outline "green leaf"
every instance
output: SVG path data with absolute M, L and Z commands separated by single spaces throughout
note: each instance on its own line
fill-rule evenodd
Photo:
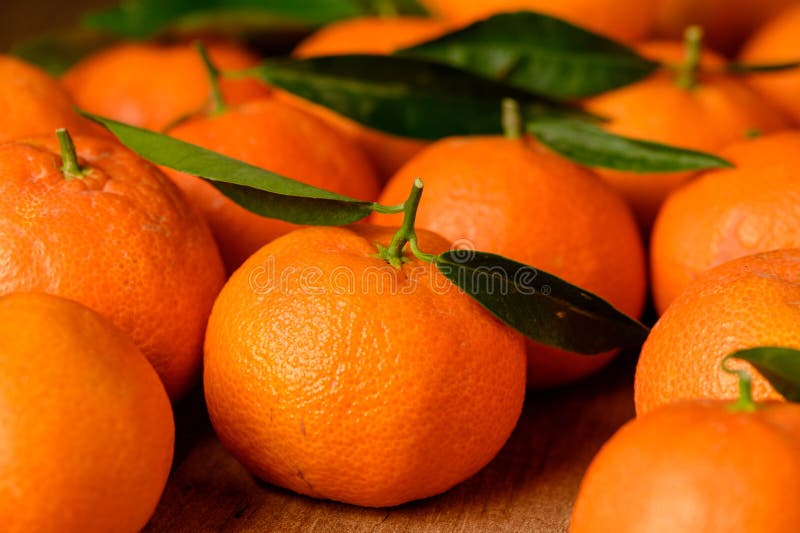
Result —
M 643 173 L 673 172 L 726 167 L 732 167 L 732 164 L 723 159 L 711 154 L 669 146 L 663 144 L 624 137 L 610 133 L 593 124 L 582 121 L 563 120 L 535 120 L 527 124 L 527 130 L 546 146 L 575 162 L 589 166 Z
M 649 331 L 647 327 L 619 311 L 602 299 L 550 274 L 497 255 L 480 252 L 456 250 L 446 252 L 438 257 L 436 264 L 442 274 L 475 299 L 496 317 L 536 342 L 582 354 L 596 354 L 623 347 L 639 347 L 645 340 Z
M 322 57 L 306 59 L 270 59 L 257 68 L 234 75 L 258 75 L 265 81 L 313 102 L 320 104 L 367 126 L 397 135 L 432 140 L 453 135 L 501 133 L 501 101 L 506 97 L 517 100 L 525 117 L 570 115 L 590 117 L 573 107 L 497 83 L 451 67 L 408 58 L 364 55 Z
M 321 225 L 343 225 L 361 220 L 372 212 L 372 204 L 350 198 L 305 184 L 191 144 L 160 134 L 81 111 L 82 115 L 106 127 L 127 147 L 152 163 L 210 180 L 222 193 L 247 209 L 261 215 L 300 224 Z
M 781 347 L 758 347 L 737 351 L 729 357 L 749 362 L 786 400 L 793 402 L 800 402 L 800 351 L 793 349 Z
M 431 41 L 397 52 L 402 55 L 421 58 L 446 64 L 523 89 L 561 99 L 583 97 L 603 92 L 632 83 L 649 75 L 659 67 L 658 63 L 641 57 L 632 49 L 559 19 L 531 11 L 497 15 Z
M 117 40 L 104 34 L 82 30 L 66 30 L 40 35 L 21 42 L 11 48 L 10 53 L 42 68 L 52 75 L 59 76 L 84 57 L 91 53 L 114 44 Z
M 725 67 L 725 73 L 731 75 L 744 75 L 762 73 L 776 72 L 795 69 L 800 67 L 800 61 L 770 64 L 760 64 L 728 63 Z
M 236 11 L 256 17 L 266 17 L 277 21 L 281 20 L 289 24 L 303 23 L 311 27 L 323 25 L 339 19 L 357 16 L 364 14 L 363 8 L 357 0 L 304 0 L 300 2 L 293 0 L 128 0 L 120 2 L 117 7 L 88 13 L 82 19 L 84 26 L 110 32 L 121 37 L 137 39 L 148 38 L 175 25 L 186 24 L 185 20 L 196 16 L 212 21 L 215 14 L 226 13 L 229 18 Z

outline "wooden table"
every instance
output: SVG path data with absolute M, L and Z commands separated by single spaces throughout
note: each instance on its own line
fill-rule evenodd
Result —
M 387 532 L 391 531 L 448 532 L 460 531 L 471 532 L 516 531 L 549 533 L 566 531 L 572 505 L 583 473 L 600 446 L 627 420 L 633 417 L 632 384 L 635 363 L 633 354 L 624 354 L 607 369 L 594 377 L 561 390 L 529 393 L 519 424 L 509 441 L 496 458 L 481 472 L 443 495 L 391 509 L 366 509 L 304 497 L 258 482 L 223 448 L 210 427 L 198 393 L 177 410 L 178 439 L 174 469 L 162 500 L 146 532 L 260 531 L 301 532 Z

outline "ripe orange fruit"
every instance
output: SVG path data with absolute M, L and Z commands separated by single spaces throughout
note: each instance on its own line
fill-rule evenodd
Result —
M 73 112 L 73 102 L 56 80 L 40 69 L 13 57 L 0 54 L 0 143 L 20 138 L 52 133 L 56 128 L 68 128 L 78 134 L 101 134 L 101 129 Z
M 543 12 L 556 17 L 563 18 L 573 23 L 620 40 L 630 42 L 644 38 L 650 31 L 654 22 L 656 0 L 496 0 L 489 2 L 482 0 L 423 0 L 423 4 L 435 14 L 445 19 L 464 24 L 499 13 L 525 10 Z
M 628 423 L 605 444 L 590 466 L 583 480 L 573 511 L 570 528 L 570 533 L 628 533 L 673 531 L 779 533 L 794 531 L 800 518 L 800 508 L 793 503 L 800 486 L 800 407 L 792 404 L 765 405 L 755 412 L 731 412 L 723 401 L 694 401 L 674 404 L 655 410 Z M 669 380 L 670 376 L 662 375 L 660 379 Z
M 719 371 L 720 363 L 724 356 L 737 350 L 761 346 L 783 346 L 800 349 L 800 308 L 796 305 L 800 298 L 800 249 L 790 249 L 748 256 L 731 261 L 699 275 L 670 306 L 656 324 L 643 347 L 637 367 L 635 383 L 635 398 L 637 413 L 646 413 L 661 405 L 678 400 L 701 398 L 719 399 L 736 398 L 737 378 Z M 780 395 L 760 375 L 754 375 L 754 396 L 758 399 L 780 399 Z
M 691 89 L 681 88 L 674 74 L 663 70 L 644 80 L 587 100 L 586 109 L 611 119 L 607 129 L 613 133 L 711 153 L 715 153 L 725 145 L 745 137 L 751 131 L 771 132 L 787 126 L 786 117 L 740 80 L 713 73 L 699 74 L 697 86 Z M 601 169 L 597 172 L 624 195 L 634 209 L 642 227 L 649 230 L 660 206 L 668 194 L 692 176 L 691 172 L 644 174 Z M 651 58 L 670 63 L 679 63 L 684 53 L 683 45 L 676 43 L 655 42 L 640 46 L 640 52 Z M 720 57 L 706 51 L 701 61 L 704 68 L 720 67 L 725 61 Z
M 795 5 L 772 20 L 758 31 L 748 42 L 742 51 L 741 58 L 743 62 L 758 64 L 792 62 L 800 60 L 800 46 L 796 37 L 800 29 L 800 5 Z M 757 89 L 791 116 L 796 123 L 800 123 L 800 105 L 797 101 L 796 96 L 800 90 L 800 70 L 794 69 L 785 71 L 750 75 L 747 80 Z
M 800 171 L 800 132 L 789 131 L 737 143 L 722 151 L 723 156 L 735 164 L 737 168 L 709 171 L 676 191 L 667 199 L 656 221 L 651 242 L 651 259 L 653 290 L 657 309 L 662 313 L 685 287 L 702 272 L 722 263 L 743 256 L 776 249 L 800 247 L 800 185 L 795 178 Z
M 169 131 L 172 136 L 309 184 L 362 200 L 375 200 L 379 191 L 379 182 L 370 163 L 360 148 L 316 117 L 271 98 L 262 98 L 228 110 L 221 114 L 195 118 L 182 123 Z M 254 252 L 273 239 L 296 228 L 293 224 L 256 215 L 228 199 L 211 184 L 197 177 L 165 169 L 168 174 L 205 216 L 220 247 L 224 261 L 230 273 Z
M 44 294 L 21 293 L 0 297 L 0 400 L 3 437 L 0 441 L 0 518 L 6 533 L 65 531 L 140 531 L 153 513 L 167 480 L 173 456 L 174 428 L 169 400 L 154 370 L 131 341 L 98 314 L 75 302 Z
M 401 204 L 416 177 L 425 181 L 425 194 L 417 216 L 417 226 L 442 234 L 449 240 L 501 255 L 540 268 L 599 295 L 626 313 L 636 317 L 642 310 L 646 291 L 643 247 L 634 219 L 627 205 L 611 188 L 591 173 L 535 144 L 489 136 L 445 139 L 434 143 L 405 165 L 387 185 L 379 200 L 386 205 Z M 576 380 L 604 366 L 615 353 L 589 357 L 572 354 L 528 342 L 528 384 L 534 387 L 551 387 Z M 395 215 L 375 215 L 372 220 L 379 224 L 399 224 Z
M 370 507 L 391 506 L 441 493 L 477 472 L 492 459 L 512 432 L 524 399 L 525 364 L 523 339 L 444 278 L 434 266 L 411 257 L 398 270 L 376 256 L 378 243 L 387 247 L 395 230 L 361 224 L 343 228 L 312 228 L 297 230 L 266 245 L 233 274 L 216 302 L 209 323 L 205 349 L 205 395 L 212 423 L 223 444 L 259 478 L 303 494 Z M 419 231 L 420 247 L 427 252 L 444 252 L 449 244 L 437 235 Z
M 181 395 L 191 384 L 200 366 L 203 330 L 214 299 L 224 281 L 224 269 L 212 237 L 201 216 L 192 209 L 177 188 L 159 170 L 112 141 L 85 137 L 76 137 L 78 161 L 88 174 L 69 178 L 61 171 L 62 161 L 55 136 L 0 145 L 0 290 L 0 294 L 23 290 L 36 290 L 74 299 L 109 317 L 115 325 L 131 336 L 156 369 L 172 399 Z
M 322 28 L 300 43 L 293 52 L 295 56 L 303 58 L 330 55 L 362 54 L 379 55 L 388 55 L 400 49 L 406 48 L 442 36 L 450 28 L 446 22 L 431 18 L 406 16 L 396 17 L 359 17 L 336 22 Z
M 679 39 L 688 26 L 697 25 L 703 28 L 709 46 L 720 53 L 734 54 L 751 33 L 772 17 L 788 6 L 793 4 L 796 0 L 761 0 L 757 2 L 750 0 L 658 0 L 655 33 L 660 37 Z
M 354 54 L 384 55 L 437 37 L 448 30 L 449 25 L 441 21 L 417 17 L 363 17 L 334 23 L 320 30 L 300 44 L 294 51 L 294 55 L 304 58 L 331 55 Z M 360 145 L 371 159 L 380 176 L 387 179 L 403 164 L 426 145 L 424 141 L 384 133 L 361 125 L 326 108 L 301 99 L 288 93 L 279 92 L 278 97 L 321 118 Z
M 207 105 L 211 88 L 203 62 L 194 47 L 188 44 L 162 45 L 151 43 L 126 43 L 98 52 L 79 62 L 64 75 L 62 82 L 79 106 L 84 110 L 136 126 L 161 131 L 182 118 L 200 112 Z M 259 59 L 237 45 L 221 42 L 211 42 L 206 45 L 211 59 L 221 70 L 237 70 L 253 67 Z M 223 78 L 221 85 L 227 102 L 233 105 L 266 94 L 268 90 L 265 85 L 254 79 L 228 80 Z

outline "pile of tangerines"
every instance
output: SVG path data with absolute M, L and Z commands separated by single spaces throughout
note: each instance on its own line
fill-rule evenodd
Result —
M 428 142 L 381 133 L 253 78 L 218 78 L 213 73 L 257 66 L 260 58 L 236 42 L 206 38 L 200 53 L 192 43 L 124 43 L 85 57 L 58 80 L 12 56 L 0 56 L 0 464 L 0 523 L 5 531 L 135 531 L 143 528 L 156 507 L 171 468 L 175 431 L 171 406 L 202 379 L 207 407 L 216 433 L 229 451 L 259 478 L 302 494 L 364 506 L 392 506 L 442 493 L 482 469 L 504 444 L 521 414 L 526 388 L 557 387 L 599 371 L 617 352 L 583 356 L 527 339 L 449 283 L 427 258 L 460 243 L 534 266 L 589 291 L 635 319 L 643 315 L 650 289 L 659 318 L 642 348 L 635 379 L 636 417 L 601 450 L 583 482 L 571 522 L 571 531 L 795 531 L 800 520 L 800 410 L 754 367 L 725 357 L 739 350 L 764 346 L 800 348 L 800 128 L 800 69 L 732 77 L 720 69 L 738 49 L 743 61 L 773 63 L 800 60 L 800 7 L 790 0 L 506 1 L 427 0 L 434 18 L 372 17 L 333 23 L 307 38 L 293 52 L 298 58 L 342 54 L 389 54 L 503 10 L 543 10 L 629 44 L 654 60 L 679 65 L 686 54 L 680 36 L 689 22 L 704 25 L 707 46 L 691 84 L 666 68 L 639 82 L 579 102 L 585 109 L 610 119 L 605 127 L 614 133 L 716 154 L 734 165 L 699 173 L 641 174 L 581 167 L 526 136 L 463 136 Z M 202 178 L 151 164 L 123 146 L 108 131 L 77 113 L 77 109 L 157 132 L 341 195 L 401 209 L 380 209 L 365 222 L 343 227 L 301 227 L 250 212 Z

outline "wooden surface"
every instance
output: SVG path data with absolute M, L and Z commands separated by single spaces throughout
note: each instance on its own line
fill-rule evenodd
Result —
M 507 444 L 493 461 L 477 475 L 442 495 L 391 509 L 365 509 L 307 498 L 258 482 L 223 448 L 211 430 L 198 393 L 177 410 L 178 440 L 174 470 L 159 507 L 146 532 L 274 531 L 287 532 L 461 532 L 519 531 L 548 533 L 566 531 L 572 504 L 585 469 L 599 448 L 623 422 L 633 417 L 632 384 L 634 365 L 633 355 L 626 354 L 597 376 L 561 390 L 529 394 L 518 426 Z

